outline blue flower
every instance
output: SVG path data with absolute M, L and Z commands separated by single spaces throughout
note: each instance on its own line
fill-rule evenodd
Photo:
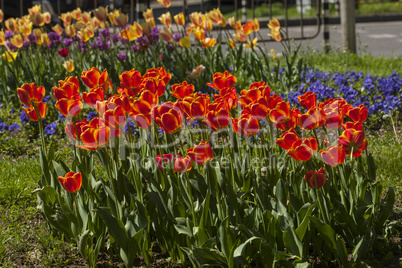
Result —
M 90 111 L 87 116 L 87 120 L 90 121 L 97 116 L 97 112 L 95 111 Z
M 8 127 L 9 132 L 10 131 L 14 131 L 18 130 L 20 126 L 18 125 L 20 124 L 14 123 L 9 126 Z
M 22 109 L 22 111 L 20 115 L 20 120 L 21 124 L 24 124 L 29 122 L 29 119 L 26 115 L 25 111 Z
M 130 126 L 131 133 L 134 133 L 135 129 L 135 125 L 133 121 L 128 121 L 125 125 L 123 129 L 126 133 L 129 131 L 128 126 Z
M 44 129 L 44 133 L 49 136 L 50 136 L 56 132 L 56 128 L 57 126 L 56 122 L 52 122 L 54 123 L 51 123 L 47 125 L 46 126 Z
M 3 131 L 8 129 L 8 125 L 4 122 L 0 122 L 0 131 Z
M 15 110 L 14 109 L 10 109 L 9 113 L 12 114 L 16 113 L 15 112 Z
M 58 120 L 62 122 L 64 122 L 66 118 L 65 117 L 63 114 L 59 114 L 58 116 Z
M 50 98 L 49 94 L 48 96 L 46 96 L 41 100 L 44 102 L 48 102 Z

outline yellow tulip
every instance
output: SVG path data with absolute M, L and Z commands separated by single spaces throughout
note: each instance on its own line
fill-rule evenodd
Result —
M 13 62 L 16 57 L 18 54 L 18 52 L 12 52 L 6 51 L 6 52 L 2 54 L 2 56 L 3 60 L 7 60 L 9 62 Z
M 174 19 L 177 24 L 181 26 L 183 26 L 185 23 L 185 18 L 183 13 L 182 12 L 174 16 Z
M 66 70 L 68 72 L 73 72 L 75 68 L 75 67 L 74 63 L 72 59 L 69 60 L 64 62 L 62 65 Z
M 170 27 L 172 23 L 171 16 L 170 12 L 168 12 L 163 14 L 158 18 L 161 23 L 166 26 Z

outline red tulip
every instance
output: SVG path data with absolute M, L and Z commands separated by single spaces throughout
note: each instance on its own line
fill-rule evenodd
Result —
M 353 157 L 359 157 L 363 151 L 367 148 L 368 143 L 362 130 L 358 130 L 351 128 L 347 128 L 338 139 L 338 144 L 342 146 L 345 151 L 346 155 L 348 155 L 352 154 Z
M 316 106 L 316 94 L 313 92 L 306 92 L 305 94 L 297 97 L 298 101 L 299 101 L 300 105 L 306 109 L 309 109 L 315 106 Z
M 325 115 L 324 111 L 316 106 L 312 106 L 307 112 L 307 113 L 299 115 L 298 118 L 297 123 L 299 127 L 305 130 L 310 130 L 315 129 L 323 125 L 326 121 Z
M 182 129 L 183 117 L 182 111 L 179 107 L 179 103 L 166 102 L 160 106 L 155 106 L 152 111 L 151 115 L 155 121 L 163 130 L 169 134 L 174 134 Z
M 140 127 L 144 129 L 146 129 L 152 124 L 151 117 L 151 112 L 153 108 L 158 102 L 158 96 L 149 91 L 143 91 L 139 97 L 137 98 L 133 98 L 131 107 L 132 109 L 130 113 L 129 112 L 129 117 L 133 119 L 138 125 Z
M 219 110 L 211 110 L 209 107 L 209 111 L 206 115 L 206 119 L 202 122 L 211 128 L 215 131 L 217 130 L 228 126 L 230 122 L 230 118 L 228 110 L 225 109 L 221 107 Z
M 79 100 L 71 99 L 66 99 L 68 98 L 61 99 L 56 102 L 55 106 L 63 115 L 64 116 L 68 118 L 71 117 L 73 117 L 79 114 L 83 107 L 83 104 L 80 97 L 79 96 Z
M 163 154 L 162 156 L 160 155 L 156 156 L 156 158 L 155 159 L 158 166 L 162 171 L 169 165 L 169 162 L 173 162 L 173 155 L 171 154 Z
M 330 146 L 324 151 L 325 150 L 320 150 L 321 155 L 324 162 L 329 165 L 332 166 L 336 166 L 336 165 L 344 163 L 345 157 L 345 152 L 342 146 L 336 145 L 338 146 Z
M 186 83 L 188 82 L 186 81 L 183 82 L 179 84 L 174 84 L 172 87 L 172 91 L 169 93 L 178 99 L 182 100 L 183 99 L 188 96 L 194 92 L 194 85 Z
M 79 139 L 83 142 L 83 146 L 78 146 L 78 148 L 82 148 L 88 150 L 96 150 L 107 145 L 110 137 L 110 129 L 105 123 L 103 119 L 97 117 L 93 119 L 87 124 L 82 126 L 81 129 L 82 132 Z
M 326 181 L 326 177 L 325 170 L 324 168 L 320 168 L 317 172 L 313 171 L 314 170 L 307 171 L 306 176 L 305 174 L 304 179 L 307 183 L 310 188 L 317 189 L 321 188 L 325 183 Z
M 187 118 L 189 118 L 189 121 L 200 119 L 204 118 L 206 115 L 208 110 L 208 106 L 210 103 L 210 96 L 206 94 L 194 93 L 193 93 L 183 99 L 180 103 L 180 106 L 184 113 Z
M 59 176 L 58 179 L 65 190 L 72 193 L 77 191 L 80 190 L 82 183 L 82 175 L 81 173 L 69 172 L 63 177 Z
M 188 156 L 195 162 L 200 165 L 204 165 L 209 162 L 213 159 L 213 153 L 211 148 L 208 142 L 204 141 L 203 141 L 196 145 L 196 146 L 189 149 L 187 151 Z
M 276 140 L 276 143 L 282 148 L 286 150 L 287 150 L 291 149 L 294 142 L 300 139 L 298 135 L 294 129 L 292 128 L 282 134 L 281 137 Z
M 34 103 L 38 103 L 41 102 L 45 94 L 45 89 L 43 86 L 37 87 L 36 83 L 32 83 L 30 84 L 24 84 L 20 87 L 22 88 L 17 88 L 17 93 L 20 100 L 24 105 L 31 107 Z
M 207 85 L 217 90 L 220 90 L 227 87 L 231 87 L 237 82 L 237 78 L 227 71 L 226 71 L 223 73 L 218 72 L 213 75 L 213 83 L 207 83 Z
M 359 107 L 353 108 L 347 110 L 346 114 L 352 121 L 357 122 L 364 122 L 367 118 L 368 114 L 368 110 L 362 103 Z
M 81 77 L 82 81 L 90 88 L 101 87 L 103 88 L 105 92 L 108 92 L 109 86 L 113 91 L 113 86 L 109 77 L 106 69 L 101 73 L 99 69 L 93 67 L 87 71 L 83 71 Z
M 59 55 L 62 57 L 63 57 L 63 58 L 68 56 L 69 52 L 68 48 L 60 48 L 62 49 L 58 50 Z
M 296 141 L 292 144 L 292 148 L 286 153 L 293 158 L 298 161 L 306 161 L 310 159 L 313 155 L 314 151 L 315 150 L 311 147 L 315 146 L 311 144 L 310 139 L 306 138 L 307 139 L 300 139 Z
M 178 172 L 183 173 L 191 170 L 192 168 L 192 162 L 190 157 L 189 156 L 185 157 L 185 158 L 179 155 L 178 154 L 175 158 L 174 168 L 175 172 Z
M 34 108 L 32 107 L 27 108 L 23 107 L 21 108 L 24 109 L 25 112 L 27 117 L 32 121 L 38 121 L 37 115 Z M 36 105 L 38 109 L 40 117 L 40 119 L 44 118 L 46 116 L 47 108 L 47 103 L 41 102 L 37 102 Z
M 120 76 L 119 74 L 120 86 L 121 86 L 119 94 L 125 93 L 125 95 L 130 96 L 135 96 L 139 94 L 138 86 L 140 85 L 143 79 L 140 72 L 137 70 L 133 69 L 129 71 L 124 71 Z
M 84 102 L 90 106 L 90 107 L 94 108 L 96 104 L 98 101 L 103 102 L 104 100 L 104 88 L 102 87 L 94 87 L 96 88 L 91 88 L 89 92 L 83 92 L 82 99 L 83 97 Z
M 246 137 L 254 135 L 259 131 L 259 124 L 257 119 L 258 118 L 248 113 L 244 113 L 238 118 L 232 118 L 232 124 L 233 130 L 237 133 L 245 135 Z
M 74 127 L 74 123 L 69 123 L 66 125 L 65 130 L 68 136 L 75 140 L 77 140 L 77 135 L 79 138 L 82 133 L 82 126 L 89 124 L 85 118 L 81 121 L 77 121 Z

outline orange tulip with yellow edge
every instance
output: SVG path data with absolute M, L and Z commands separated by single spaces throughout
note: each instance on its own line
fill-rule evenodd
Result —
M 227 71 L 226 71 L 223 73 L 218 72 L 213 75 L 213 83 L 207 83 L 207 85 L 217 90 L 220 90 L 227 87 L 231 87 L 237 82 L 237 78 L 229 72 Z
M 134 23 L 133 25 L 139 29 L 141 29 L 143 34 L 147 35 L 147 36 L 151 34 L 152 30 L 153 27 L 152 27 L 151 23 L 146 21 L 147 22 L 143 22 L 141 25 L 135 26 L 135 25 L 139 23 L 135 22 Z M 139 33 L 139 30 L 138 31 Z
M 188 122 L 192 122 L 199 119 L 204 119 L 208 111 L 208 107 L 210 103 L 210 96 L 206 94 L 194 93 L 193 93 L 188 96 L 187 96 L 180 102 L 181 108 L 183 111 L 186 117 Z
M 71 37 L 74 37 L 76 34 L 75 30 L 75 26 L 73 25 L 68 25 L 65 29 L 66 34 Z
M 30 22 L 23 22 L 19 27 L 19 29 L 20 33 L 24 35 L 25 36 L 29 36 L 31 34 L 32 30 L 32 23 Z
M 107 18 L 108 11 L 108 7 L 105 7 L 101 6 L 97 8 L 98 9 L 93 10 L 93 12 L 95 16 L 99 21 L 104 22 Z
M 121 31 L 121 34 L 123 38 L 128 40 L 131 41 L 135 40 L 142 35 L 142 31 L 138 31 L 141 29 L 132 25 L 129 25 L 129 27 Z M 141 27 L 140 25 L 137 26 Z
M 59 18 L 63 21 L 64 28 L 65 27 L 66 27 L 71 24 L 71 13 L 69 12 L 65 13 L 62 13 Z
M 134 120 L 140 128 L 146 129 L 152 124 L 151 117 L 151 112 L 154 106 L 155 107 L 158 103 L 158 96 L 149 91 L 143 91 L 139 97 L 137 98 L 132 98 L 131 105 L 132 109 L 130 113 L 128 114 L 130 118 Z
M 267 23 L 268 27 L 272 30 L 270 31 L 279 31 L 280 29 L 280 25 L 279 21 L 275 18 L 271 19 L 273 20 L 270 20 L 268 24 Z
M 4 23 L 7 29 L 14 32 L 18 30 L 18 25 L 15 19 L 14 18 L 10 18 L 8 19 L 7 19 Z
M 168 27 L 170 27 L 172 23 L 171 16 L 170 12 L 168 12 L 163 14 L 158 18 L 160 22 L 164 25 Z
M 190 17 L 190 19 L 195 26 L 202 27 L 203 25 L 203 20 L 202 16 L 204 16 L 199 12 L 195 12 L 191 13 L 189 17 Z
M 116 9 L 114 11 L 109 13 L 108 16 L 110 22 L 115 25 L 118 25 L 116 20 L 116 16 L 117 17 L 121 14 L 120 10 Z
M 13 36 L 10 40 L 10 41 L 15 47 L 20 48 L 22 47 L 23 43 L 23 39 L 21 35 L 19 34 L 17 34 Z
M 159 33 L 160 38 L 161 38 L 167 42 L 169 42 L 173 41 L 173 36 L 171 31 L 169 27 L 164 26 L 162 30 Z
M 257 46 L 258 38 L 256 37 L 252 40 L 247 40 L 247 44 L 244 44 L 244 46 L 248 48 L 253 49 Z
M 193 29 L 193 34 L 196 39 L 201 42 L 205 39 L 205 32 L 203 28 L 197 27 Z
M 169 8 L 171 4 L 171 0 L 157 0 L 159 4 L 161 4 L 163 7 L 168 8 Z
M 202 40 L 202 47 L 205 48 L 210 48 L 214 47 L 217 41 L 215 40 L 217 39 L 211 38 L 204 38 L 206 39 Z
M 83 104 L 81 100 L 81 97 L 76 97 L 76 99 L 72 98 L 70 99 L 64 98 L 57 101 L 55 105 L 55 108 L 61 112 L 66 118 L 70 118 L 75 116 L 79 114 L 83 107 Z
M 3 45 L 4 44 L 6 39 L 5 40 L 5 35 L 3 31 L 4 30 L 0 30 L 0 45 Z
M 247 35 L 244 31 L 243 29 L 239 29 L 241 30 L 237 30 L 235 34 L 232 35 L 237 39 L 237 40 L 241 42 L 245 42 L 247 39 Z
M 122 89 L 119 93 L 122 95 L 124 94 L 128 96 L 135 96 L 140 93 L 139 92 L 138 87 L 141 83 L 143 79 L 140 72 L 134 68 L 128 71 L 124 71 L 120 76 L 119 74 L 120 85 Z
M 45 24 L 49 24 L 51 21 L 51 14 L 49 12 L 45 12 L 42 14 L 44 21 Z
M 50 42 L 50 40 L 47 33 L 42 33 L 41 38 L 41 42 L 43 46 L 48 46 Z
M 177 24 L 181 26 L 183 26 L 185 23 L 185 18 L 183 13 L 182 12 L 174 16 L 174 19 L 176 23 Z
M 72 19 L 73 18 L 76 20 L 80 20 L 82 15 L 82 12 L 80 8 L 79 7 L 77 8 L 72 11 L 71 12 Z
M 148 9 L 145 11 L 143 11 L 143 16 L 145 20 L 147 20 L 153 18 L 154 18 L 153 11 L 152 9 Z
M 52 27 L 52 30 L 56 32 L 61 35 L 63 32 L 63 30 L 59 24 L 56 24 L 56 25 Z
M 180 99 L 180 100 L 188 96 L 194 92 L 194 85 L 190 84 L 189 85 L 187 81 L 183 81 L 182 83 L 172 85 L 172 91 L 169 93 L 178 99 Z
M 83 23 L 87 24 L 91 22 L 91 16 L 90 12 L 83 12 L 81 15 L 81 19 L 83 22 Z

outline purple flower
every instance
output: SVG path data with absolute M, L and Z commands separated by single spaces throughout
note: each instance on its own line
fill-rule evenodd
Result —
M 134 45 L 130 47 L 131 51 L 136 52 L 140 50 L 140 49 L 139 45 Z
M 23 45 L 25 48 L 29 48 L 30 46 L 30 42 L 26 40 L 24 42 L 23 40 Z
M 36 43 L 37 39 L 37 38 L 32 32 L 28 37 L 29 41 L 32 43 Z
M 126 61 L 127 57 L 126 53 L 122 52 L 124 53 L 119 53 L 118 52 L 117 57 L 124 62 Z
M 72 38 L 65 38 L 63 41 L 64 46 L 68 47 L 72 44 L 73 40 Z
M 7 40 L 13 37 L 13 32 L 11 31 L 5 31 L 4 35 L 5 33 L 5 36 L 6 40 Z
M 9 50 L 14 51 L 16 48 L 17 47 L 10 42 L 7 42 L 6 45 L 9 49 Z
M 126 133 L 127 132 L 129 131 L 128 126 L 129 124 L 131 132 L 132 133 L 134 133 L 135 129 L 135 125 L 133 121 L 128 121 L 125 125 L 123 129 Z
M 9 113 L 12 114 L 16 113 L 15 112 L 15 110 L 14 109 L 10 109 Z
M 181 40 L 182 36 L 183 35 L 179 33 L 175 33 L 174 35 L 173 33 L 173 37 L 174 41 L 179 42 Z
M 112 34 L 111 37 L 112 42 L 115 43 L 119 42 L 120 40 L 120 36 L 117 34 Z

